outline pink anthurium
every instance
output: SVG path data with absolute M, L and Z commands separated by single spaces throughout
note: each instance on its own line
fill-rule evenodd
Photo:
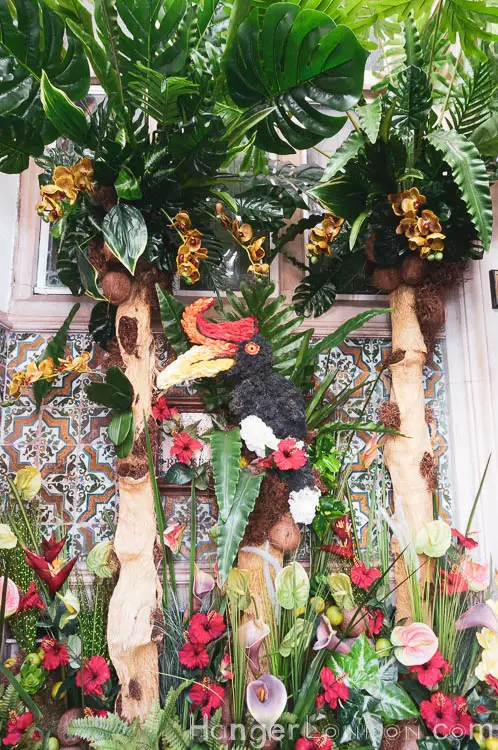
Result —
M 167 526 L 163 533 L 164 544 L 175 554 L 179 552 L 182 542 L 183 534 L 187 524 L 181 524 L 172 518 L 167 521 Z
M 325 649 L 345 654 L 349 653 L 355 640 L 354 638 L 349 638 L 341 639 L 337 637 L 336 632 L 333 628 L 327 616 L 322 614 L 319 623 L 316 634 L 316 640 L 312 650 L 320 650 Z
M 396 657 L 400 663 L 406 666 L 413 666 L 425 664 L 433 657 L 438 648 L 438 639 L 430 627 L 423 623 L 415 622 L 409 625 L 395 627 L 392 632 L 391 637 L 392 644 L 396 647 L 394 652 Z
M 238 628 L 238 636 L 239 644 L 245 648 L 247 653 L 251 670 L 255 673 L 260 671 L 259 654 L 263 640 L 270 634 L 270 627 L 264 622 L 258 619 L 254 619 L 246 622 Z
M 475 627 L 477 628 L 484 627 L 498 634 L 498 619 L 493 610 L 487 603 L 482 602 L 473 606 L 469 609 L 456 621 L 455 628 L 459 630 Z
M 279 679 L 272 675 L 265 674 L 258 679 L 248 684 L 246 694 L 247 706 L 250 713 L 255 720 L 269 732 L 286 708 L 287 700 L 287 694 L 285 686 Z
M 4 615 L 6 619 L 15 614 L 18 609 L 20 600 L 20 594 L 18 588 L 14 582 L 9 578 L 7 580 L 6 595 Z M 0 596 L 3 591 L 4 581 L 3 575 L 0 579 Z

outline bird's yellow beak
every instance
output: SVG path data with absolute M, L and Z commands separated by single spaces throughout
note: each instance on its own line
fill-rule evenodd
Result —
M 198 345 L 191 348 L 179 357 L 158 374 L 156 384 L 161 391 L 166 391 L 172 387 L 188 381 L 200 378 L 213 377 L 222 372 L 230 369 L 235 363 L 234 359 L 220 355 L 219 347 L 207 345 Z

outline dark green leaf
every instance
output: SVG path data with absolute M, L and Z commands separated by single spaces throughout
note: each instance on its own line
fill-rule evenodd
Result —
M 309 195 L 316 199 L 327 209 L 332 212 L 335 216 L 342 217 L 351 222 L 366 208 L 368 195 L 368 186 L 361 180 L 352 174 L 347 173 L 343 175 L 339 175 L 327 182 L 323 182 L 308 191 Z
M 396 98 L 396 107 L 393 119 L 399 127 L 404 128 L 409 131 L 424 127 L 427 123 L 427 119 L 432 103 L 431 90 L 426 73 L 418 67 L 411 65 L 399 73 L 393 92 Z
M 452 747 L 452 743 L 446 739 L 430 736 L 425 738 L 416 740 L 419 750 L 450 750 Z
M 192 469 L 186 465 L 178 462 L 169 467 L 163 480 L 168 484 L 179 485 L 183 485 L 191 482 L 193 475 Z
M 133 206 L 118 204 L 112 208 L 106 215 L 102 227 L 104 238 L 109 249 L 127 269 L 133 276 L 137 262 L 145 250 L 148 236 L 146 223 L 140 211 Z
M 355 112 L 357 113 L 361 126 L 371 144 L 376 142 L 379 132 L 382 116 L 382 97 L 378 96 L 372 103 L 356 108 Z
M 472 133 L 471 139 L 476 146 L 480 154 L 488 158 L 495 159 L 498 155 L 498 113 L 495 113 Z
M 131 417 L 131 423 L 127 434 L 124 440 L 116 446 L 116 454 L 118 458 L 125 458 L 129 455 L 132 450 L 134 442 L 135 434 L 135 421 L 133 415 Z
M 53 85 L 50 81 L 45 71 L 42 71 L 41 86 L 40 92 L 42 104 L 45 114 L 60 134 L 79 144 L 84 144 L 88 132 L 89 124 L 83 112 L 78 106 L 74 105 L 65 92 Z
M 120 199 L 133 200 L 140 199 L 142 196 L 142 192 L 139 180 L 128 167 L 123 166 L 120 171 L 114 185 L 117 194 Z
M 159 302 L 161 320 L 164 333 L 169 345 L 172 347 L 177 355 L 181 354 L 188 350 L 190 346 L 189 342 L 183 330 L 181 323 L 182 317 L 185 307 L 182 303 L 157 284 L 156 289 Z
M 43 151 L 43 141 L 39 129 L 32 125 L 26 120 L 15 115 L 0 116 L 0 171 L 11 174 L 17 174 L 28 168 L 30 157 L 39 157 Z
M 59 365 L 60 360 L 64 357 L 69 329 L 73 319 L 80 308 L 80 304 L 78 303 L 72 307 L 70 312 L 64 322 L 55 335 L 48 343 L 46 348 L 38 363 L 50 357 L 52 358 L 56 367 Z M 51 391 L 53 386 L 52 380 L 38 380 L 33 385 L 33 391 L 38 411 L 43 400 Z
M 112 384 L 97 382 L 92 382 L 86 386 L 86 392 L 89 399 L 94 402 L 112 409 L 124 410 L 130 408 L 130 400 L 129 396 L 119 391 Z
M 335 302 L 337 290 L 333 281 L 325 275 L 315 274 L 311 274 L 304 277 L 295 290 L 293 298 L 293 303 L 297 313 L 307 317 L 311 316 L 318 317 L 325 313 L 332 307 Z
M 340 345 L 348 335 L 361 327 L 372 318 L 378 315 L 386 313 L 387 309 L 382 308 L 365 311 L 349 319 L 339 326 L 336 330 L 319 341 L 311 349 L 311 356 L 315 356 L 324 351 L 328 351 L 333 348 Z
M 106 350 L 110 341 L 115 337 L 116 333 L 115 323 L 117 307 L 106 301 L 96 303 L 92 310 L 89 323 L 89 331 L 95 342 L 101 347 Z
M 359 151 L 364 148 L 365 143 L 365 139 L 363 134 L 354 130 L 336 150 L 330 159 L 321 178 L 321 182 L 326 182 L 332 179 L 340 170 L 344 168 L 349 161 L 358 155 Z M 370 107 L 374 105 L 367 105 Z
M 242 444 L 240 437 L 240 428 L 227 431 L 216 430 L 210 435 L 211 459 L 219 517 L 222 522 L 226 521 L 231 510 L 238 482 L 240 470 L 240 460 Z
M 108 436 L 112 443 L 117 446 L 125 441 L 128 436 L 130 431 L 133 427 L 133 415 L 131 409 L 124 411 L 119 411 L 114 414 L 108 427 Z
M 123 371 L 117 365 L 113 365 L 108 368 L 105 376 L 106 382 L 111 385 L 117 390 L 128 397 L 130 401 L 130 407 L 133 400 L 134 392 L 132 384 Z

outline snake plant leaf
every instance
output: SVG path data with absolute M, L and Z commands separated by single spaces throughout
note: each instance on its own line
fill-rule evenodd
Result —
M 30 157 L 37 157 L 42 154 L 44 144 L 39 130 L 24 119 L 15 115 L 0 116 L 0 171 L 9 174 L 17 174 L 28 168 Z
M 488 250 L 491 242 L 492 226 L 493 218 L 489 182 L 485 166 L 474 143 L 458 132 L 450 130 L 437 130 L 425 136 L 429 142 L 442 156 L 451 169 L 453 178 L 460 191 L 472 221 L 482 243 L 484 250 Z
M 122 204 L 117 204 L 106 215 L 102 227 L 104 239 L 110 251 L 125 267 L 133 276 L 137 262 L 145 250 L 148 237 L 147 226 L 141 212 L 133 206 Z
M 275 108 L 256 128 L 256 145 L 271 152 L 282 154 L 294 153 L 294 149 L 305 149 L 338 132 L 345 122 L 345 117 L 325 114 L 320 107 L 324 106 L 344 112 L 356 104 L 361 94 L 364 70 L 367 54 L 350 29 L 336 25 L 326 14 L 309 8 L 301 9 L 294 3 L 278 2 L 268 7 L 260 23 L 260 12 L 256 9 L 240 24 L 235 41 L 229 46 L 226 56 L 226 71 L 229 93 L 236 104 L 243 108 L 262 106 Z
M 81 44 L 70 32 L 65 32 L 63 22 L 59 16 L 38 0 L 0 0 L 0 55 L 2 59 L 0 115 L 17 115 L 38 130 L 44 142 L 49 143 L 60 132 L 46 116 L 43 109 L 40 94 L 42 71 L 46 73 L 52 84 L 63 92 L 72 102 L 81 99 L 87 94 L 90 80 L 88 63 Z
M 227 431 L 216 430 L 212 433 L 210 439 L 212 468 L 214 480 L 216 498 L 218 507 L 220 520 L 225 523 L 231 510 L 236 491 L 240 472 L 240 461 L 242 445 L 240 435 L 240 428 Z
M 217 538 L 219 579 L 222 586 L 225 582 L 234 562 L 248 522 L 249 516 L 253 509 L 265 474 L 255 475 L 246 470 L 241 470 L 231 508 L 225 523 L 220 518 L 218 540 Z

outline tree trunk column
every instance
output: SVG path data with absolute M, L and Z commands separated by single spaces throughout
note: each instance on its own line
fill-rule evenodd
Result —
M 405 520 L 412 539 L 424 522 L 432 521 L 433 516 L 432 493 L 424 467 L 430 465 L 433 455 L 429 429 L 426 423 L 423 372 L 427 351 L 415 311 L 415 289 L 401 284 L 390 296 L 392 327 L 392 350 L 394 355 L 399 352 L 399 361 L 395 355 L 390 367 L 392 382 L 390 399 L 398 405 L 400 412 L 400 432 L 407 437 L 392 437 L 387 440 L 384 451 L 385 462 L 392 479 L 395 511 L 398 520 Z M 397 591 L 397 619 L 411 616 L 407 585 L 402 585 Z M 400 584 L 406 577 L 406 569 L 401 559 L 395 566 L 396 583 Z
M 152 442 L 156 442 L 155 425 L 150 418 L 155 360 L 155 352 L 150 323 L 150 308 L 147 298 L 147 289 L 135 280 L 130 298 L 119 306 L 116 320 L 117 336 L 125 372 L 134 389 L 133 411 L 135 422 L 135 439 L 133 449 L 128 457 L 117 461 L 119 484 L 119 513 L 114 549 L 120 563 L 119 579 L 110 603 L 108 621 L 108 637 L 109 653 L 122 687 L 117 703 L 117 711 L 128 720 L 138 719 L 142 721 L 147 717 L 153 700 L 159 694 L 158 671 L 158 649 L 152 638 L 153 626 L 159 612 L 161 589 L 154 560 L 154 547 L 156 535 L 156 523 L 153 492 L 148 470 L 144 430 L 144 412 L 150 426 Z

